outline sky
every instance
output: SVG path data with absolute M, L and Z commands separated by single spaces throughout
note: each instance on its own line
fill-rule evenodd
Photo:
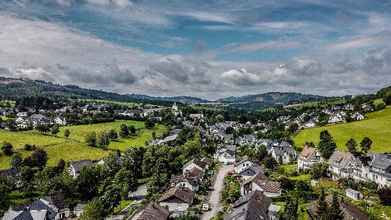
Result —
M 297 92 L 328 96 L 371 93 L 391 83 L 391 1 L 385 0 L 190 0 L 0 0 L 0 76 L 11 77 L 24 77 L 121 93 L 137 93 L 158 96 L 194 96 L 213 100 L 218 98 L 276 91 L 283 92 Z

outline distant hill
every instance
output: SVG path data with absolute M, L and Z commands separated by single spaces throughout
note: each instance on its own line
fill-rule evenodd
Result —
M 230 97 L 217 100 L 219 102 L 227 104 L 232 107 L 253 108 L 264 108 L 282 105 L 282 106 L 291 104 L 304 102 L 309 101 L 316 101 L 326 99 L 327 97 L 297 93 L 270 92 L 268 93 L 251 95 L 236 97 Z
M 143 102 L 155 104 L 168 104 L 174 102 L 191 104 L 208 102 L 208 100 L 192 97 L 185 96 L 171 97 L 154 97 L 145 95 L 131 94 L 121 94 L 99 90 L 81 88 L 81 87 L 74 85 L 62 85 L 39 80 L 33 80 L 24 78 L 20 79 L 12 78 L 0 77 L 0 97 L 8 99 L 16 99 L 22 97 L 38 96 L 57 97 L 61 97 L 77 99 L 99 99 L 130 102 Z
M 145 95 L 137 94 L 130 94 L 128 96 L 138 100 L 154 100 L 165 101 L 182 103 L 187 104 L 194 104 L 205 103 L 209 102 L 208 100 L 195 97 L 187 96 L 183 96 L 165 97 L 158 97 Z

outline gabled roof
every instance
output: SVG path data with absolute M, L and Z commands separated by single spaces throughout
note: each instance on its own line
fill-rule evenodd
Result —
M 242 197 L 236 202 L 234 203 L 232 212 L 228 214 L 224 217 L 224 220 L 265 220 L 269 219 L 268 214 L 268 209 L 271 204 L 271 199 L 265 196 L 261 191 L 255 191 L 243 197 Z
M 279 193 L 281 190 L 281 185 L 280 183 L 275 181 L 270 181 L 263 173 L 259 173 L 245 182 L 244 183 L 244 184 L 248 184 L 252 182 L 258 185 L 264 192 L 273 193 Z
M 167 209 L 163 208 L 157 204 L 155 203 L 149 203 L 149 204 L 132 218 L 132 220 L 164 220 L 168 219 L 169 213 L 169 212 Z
M 391 155 L 389 154 L 373 154 L 373 158 L 371 163 L 371 167 L 373 167 L 385 170 L 389 168 L 391 165 Z
M 182 188 L 176 188 L 174 187 L 165 192 L 161 198 L 160 197 L 159 202 L 163 202 L 168 200 L 171 199 L 177 199 L 185 203 L 191 204 L 193 201 L 194 197 L 194 193 L 189 189 L 184 187 Z
M 316 156 L 317 153 L 317 149 L 312 147 L 308 147 L 306 144 L 300 154 L 300 158 L 305 160 L 309 160 L 311 157 Z
M 358 165 L 360 164 L 360 161 L 357 159 L 349 152 L 334 151 L 329 160 L 331 166 L 337 167 L 340 168 L 344 168 L 348 166 L 349 164 L 354 163 Z

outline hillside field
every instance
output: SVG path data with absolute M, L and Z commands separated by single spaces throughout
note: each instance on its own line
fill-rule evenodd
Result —
M 125 151 L 128 147 L 137 146 L 144 146 L 145 142 L 152 138 L 152 133 L 155 132 L 157 136 L 162 134 L 168 129 L 162 125 L 157 125 L 152 129 L 145 129 L 144 122 L 140 121 L 123 120 L 119 120 L 114 122 L 85 125 L 66 126 L 61 128 L 57 137 L 50 135 L 44 135 L 36 131 L 13 132 L 4 130 L 0 130 L 0 143 L 6 141 L 11 143 L 16 151 L 24 157 L 28 156 L 32 152 L 23 150 L 23 146 L 26 144 L 34 144 L 43 149 L 48 153 L 48 165 L 51 166 L 56 165 L 60 159 L 64 159 L 65 161 L 87 159 L 99 159 L 109 154 L 113 150 L 118 150 Z M 107 131 L 111 129 L 119 130 L 121 124 L 134 125 L 138 130 L 136 136 L 122 139 L 115 141 L 111 141 L 107 151 L 97 148 L 87 146 L 84 142 L 84 138 L 87 133 L 94 131 L 98 133 L 103 131 Z M 0 169 L 4 169 L 10 167 L 10 157 L 0 154 Z M 70 130 L 70 137 L 67 139 L 63 136 L 65 128 Z
M 307 129 L 300 131 L 294 138 L 295 145 L 298 147 L 302 147 L 305 142 L 313 142 L 318 145 L 320 132 L 324 130 L 328 130 L 331 134 L 336 142 L 339 150 L 346 150 L 345 144 L 350 138 L 354 138 L 358 143 L 366 136 L 372 139 L 373 143 L 371 150 L 373 152 L 391 152 L 391 108 L 390 106 L 383 110 L 367 114 L 367 119 L 360 121 L 342 124 L 330 125 L 326 126 Z

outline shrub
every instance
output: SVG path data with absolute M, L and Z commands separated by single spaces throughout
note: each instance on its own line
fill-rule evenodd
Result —
M 1 148 L 4 154 L 8 156 L 11 156 L 13 153 L 13 148 L 12 144 L 8 142 L 4 142 L 2 148 Z

